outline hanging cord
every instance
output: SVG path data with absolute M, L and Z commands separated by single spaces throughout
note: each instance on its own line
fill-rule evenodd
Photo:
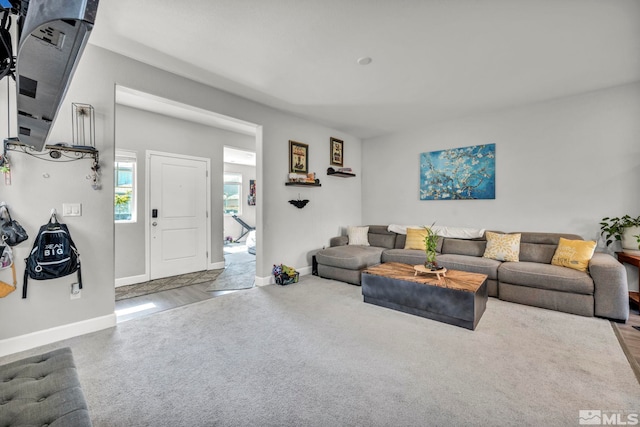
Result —
M 7 79 L 7 138 L 11 138 L 10 123 L 10 90 L 9 79 Z

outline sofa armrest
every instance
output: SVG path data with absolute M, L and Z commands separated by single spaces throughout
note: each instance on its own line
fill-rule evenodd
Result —
M 338 236 L 330 239 L 330 247 L 340 246 L 344 246 L 348 244 L 349 239 L 348 236 Z
M 594 291 L 595 315 L 623 322 L 628 319 L 629 312 L 628 287 L 626 271 L 623 265 L 616 260 L 613 256 L 605 253 L 595 253 L 589 263 L 589 272 L 594 282 Z

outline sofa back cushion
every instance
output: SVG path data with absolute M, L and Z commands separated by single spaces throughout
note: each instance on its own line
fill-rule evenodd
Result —
M 534 262 L 546 264 L 550 264 L 556 250 L 557 245 L 542 244 L 524 243 L 521 242 L 520 249 L 520 262 Z
M 406 245 L 406 234 L 397 234 L 396 236 L 395 245 L 394 249 L 404 249 Z M 436 252 L 441 253 L 442 253 L 442 247 L 444 239 L 445 238 L 439 237 L 438 238 Z
M 535 262 L 539 263 L 550 264 L 558 245 L 559 240 L 561 237 L 572 240 L 582 240 L 582 237 L 574 234 L 558 233 L 523 232 L 522 231 L 521 235 L 520 262 Z
M 393 249 L 396 244 L 396 233 L 387 231 L 387 226 L 373 225 L 369 225 L 369 231 L 368 238 L 370 246 L 380 247 L 388 249 Z
M 482 258 L 486 248 L 486 240 L 469 240 L 461 239 L 445 238 L 442 247 L 441 253 L 446 254 L 453 254 L 474 256 Z

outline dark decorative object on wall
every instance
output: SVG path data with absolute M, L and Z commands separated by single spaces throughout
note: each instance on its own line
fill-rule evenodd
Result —
M 248 205 L 251 206 L 255 206 L 256 204 L 256 180 L 251 179 L 249 182 L 250 182 L 249 186 Z
M 306 200 L 308 199 L 303 200 L 297 199 L 299 200 L 289 200 L 289 203 L 295 206 L 300 209 L 304 208 L 310 200 Z
M 331 137 L 330 140 L 331 151 L 330 152 L 330 165 L 343 166 L 343 150 L 344 142 L 336 138 Z
M 289 173 L 308 173 L 308 165 L 309 145 L 290 140 L 289 143 L 290 148 L 289 151 Z

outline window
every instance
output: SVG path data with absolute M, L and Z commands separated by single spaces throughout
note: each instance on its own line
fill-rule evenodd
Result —
M 242 175 L 237 173 L 224 173 L 224 191 L 223 195 L 224 201 L 224 213 L 228 215 L 241 215 L 241 205 L 240 201 L 242 198 Z
M 114 218 L 116 222 L 136 222 L 136 208 L 137 204 L 136 183 L 136 165 L 137 161 L 135 152 L 117 150 L 116 155 L 114 171 L 115 182 L 114 209 Z

